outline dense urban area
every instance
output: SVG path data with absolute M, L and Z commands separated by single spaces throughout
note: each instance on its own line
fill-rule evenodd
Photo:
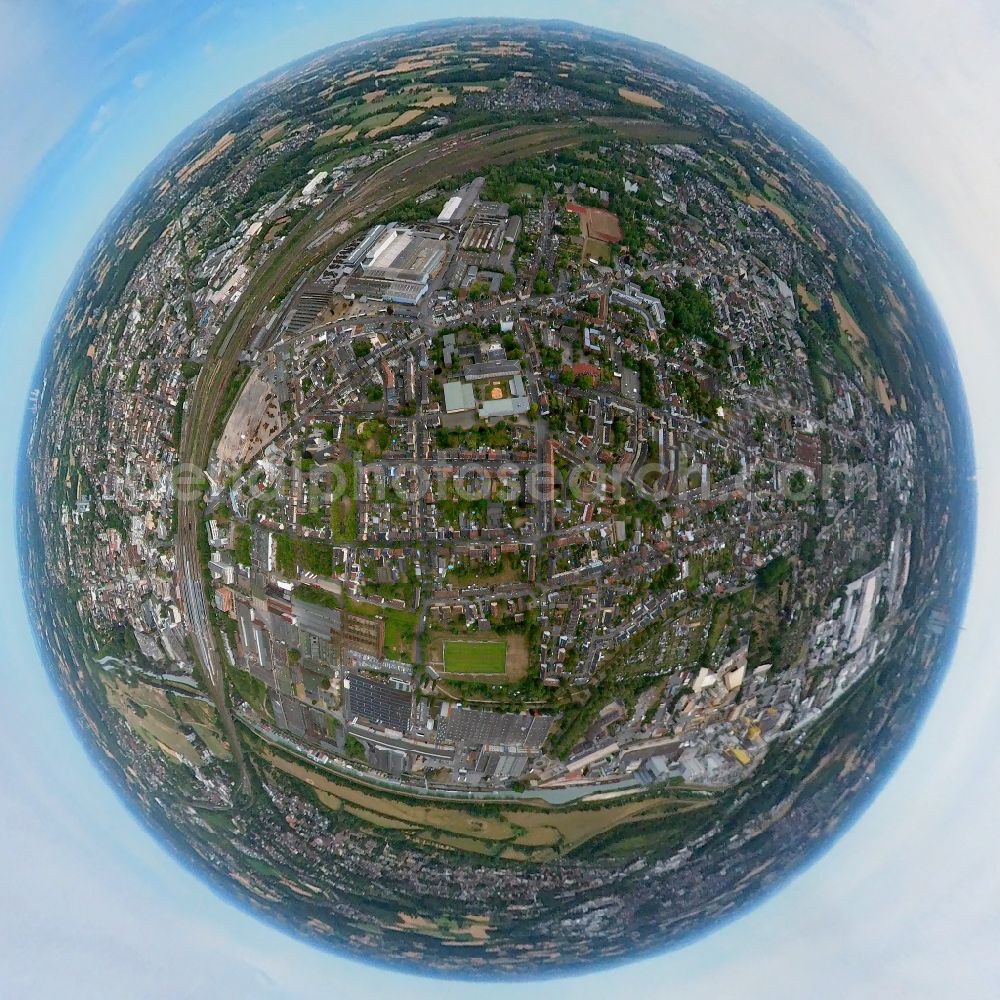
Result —
M 903 250 L 855 184 L 791 124 L 733 84 L 662 50 L 577 28 L 512 22 L 427 27 L 327 51 L 243 91 L 191 130 L 142 176 L 90 249 L 60 309 L 32 404 L 22 515 L 26 585 L 60 686 L 110 774 L 181 855 L 270 918 L 358 954 L 467 975 L 523 972 L 618 959 L 674 941 L 737 908 L 801 862 L 862 800 L 911 732 L 949 652 L 968 571 L 972 475 L 963 399 L 946 339 Z

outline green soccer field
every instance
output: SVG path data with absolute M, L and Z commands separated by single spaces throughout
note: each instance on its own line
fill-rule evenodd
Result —
M 472 641 L 445 641 L 444 646 L 444 664 L 446 672 L 471 674 L 504 673 L 506 668 L 506 643 L 497 641 L 476 642 Z

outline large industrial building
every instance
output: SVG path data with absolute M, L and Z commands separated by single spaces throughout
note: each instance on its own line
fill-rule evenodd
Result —
M 347 293 L 401 304 L 414 305 L 427 293 L 430 279 L 446 258 L 447 244 L 441 235 L 395 224 L 377 226 L 368 233 L 350 256 L 347 263 L 356 268 L 345 281 L 343 290 Z

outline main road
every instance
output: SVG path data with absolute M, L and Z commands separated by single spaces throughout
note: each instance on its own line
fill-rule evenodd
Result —
M 294 227 L 277 255 L 259 267 L 236 308 L 228 315 L 211 345 L 184 410 L 179 453 L 180 467 L 186 473 L 178 488 L 177 581 L 187 627 L 202 676 L 219 713 L 245 788 L 249 788 L 249 776 L 233 717 L 228 707 L 224 674 L 209 615 L 198 536 L 202 523 L 204 494 L 201 476 L 208 466 L 214 432 L 226 386 L 235 373 L 241 356 L 271 304 L 311 271 L 318 271 L 334 251 L 373 217 L 390 211 L 402 202 L 445 180 L 491 164 L 501 164 L 579 144 L 587 137 L 581 127 L 570 123 L 494 128 L 488 125 L 423 143 L 403 155 L 364 173 L 346 190 L 329 197 Z

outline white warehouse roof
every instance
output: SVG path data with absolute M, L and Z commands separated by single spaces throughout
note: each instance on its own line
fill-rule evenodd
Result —
M 463 198 L 457 195 L 448 199 L 442 209 L 437 219 L 438 222 L 445 223 L 450 221 L 458 208 L 462 205 Z

